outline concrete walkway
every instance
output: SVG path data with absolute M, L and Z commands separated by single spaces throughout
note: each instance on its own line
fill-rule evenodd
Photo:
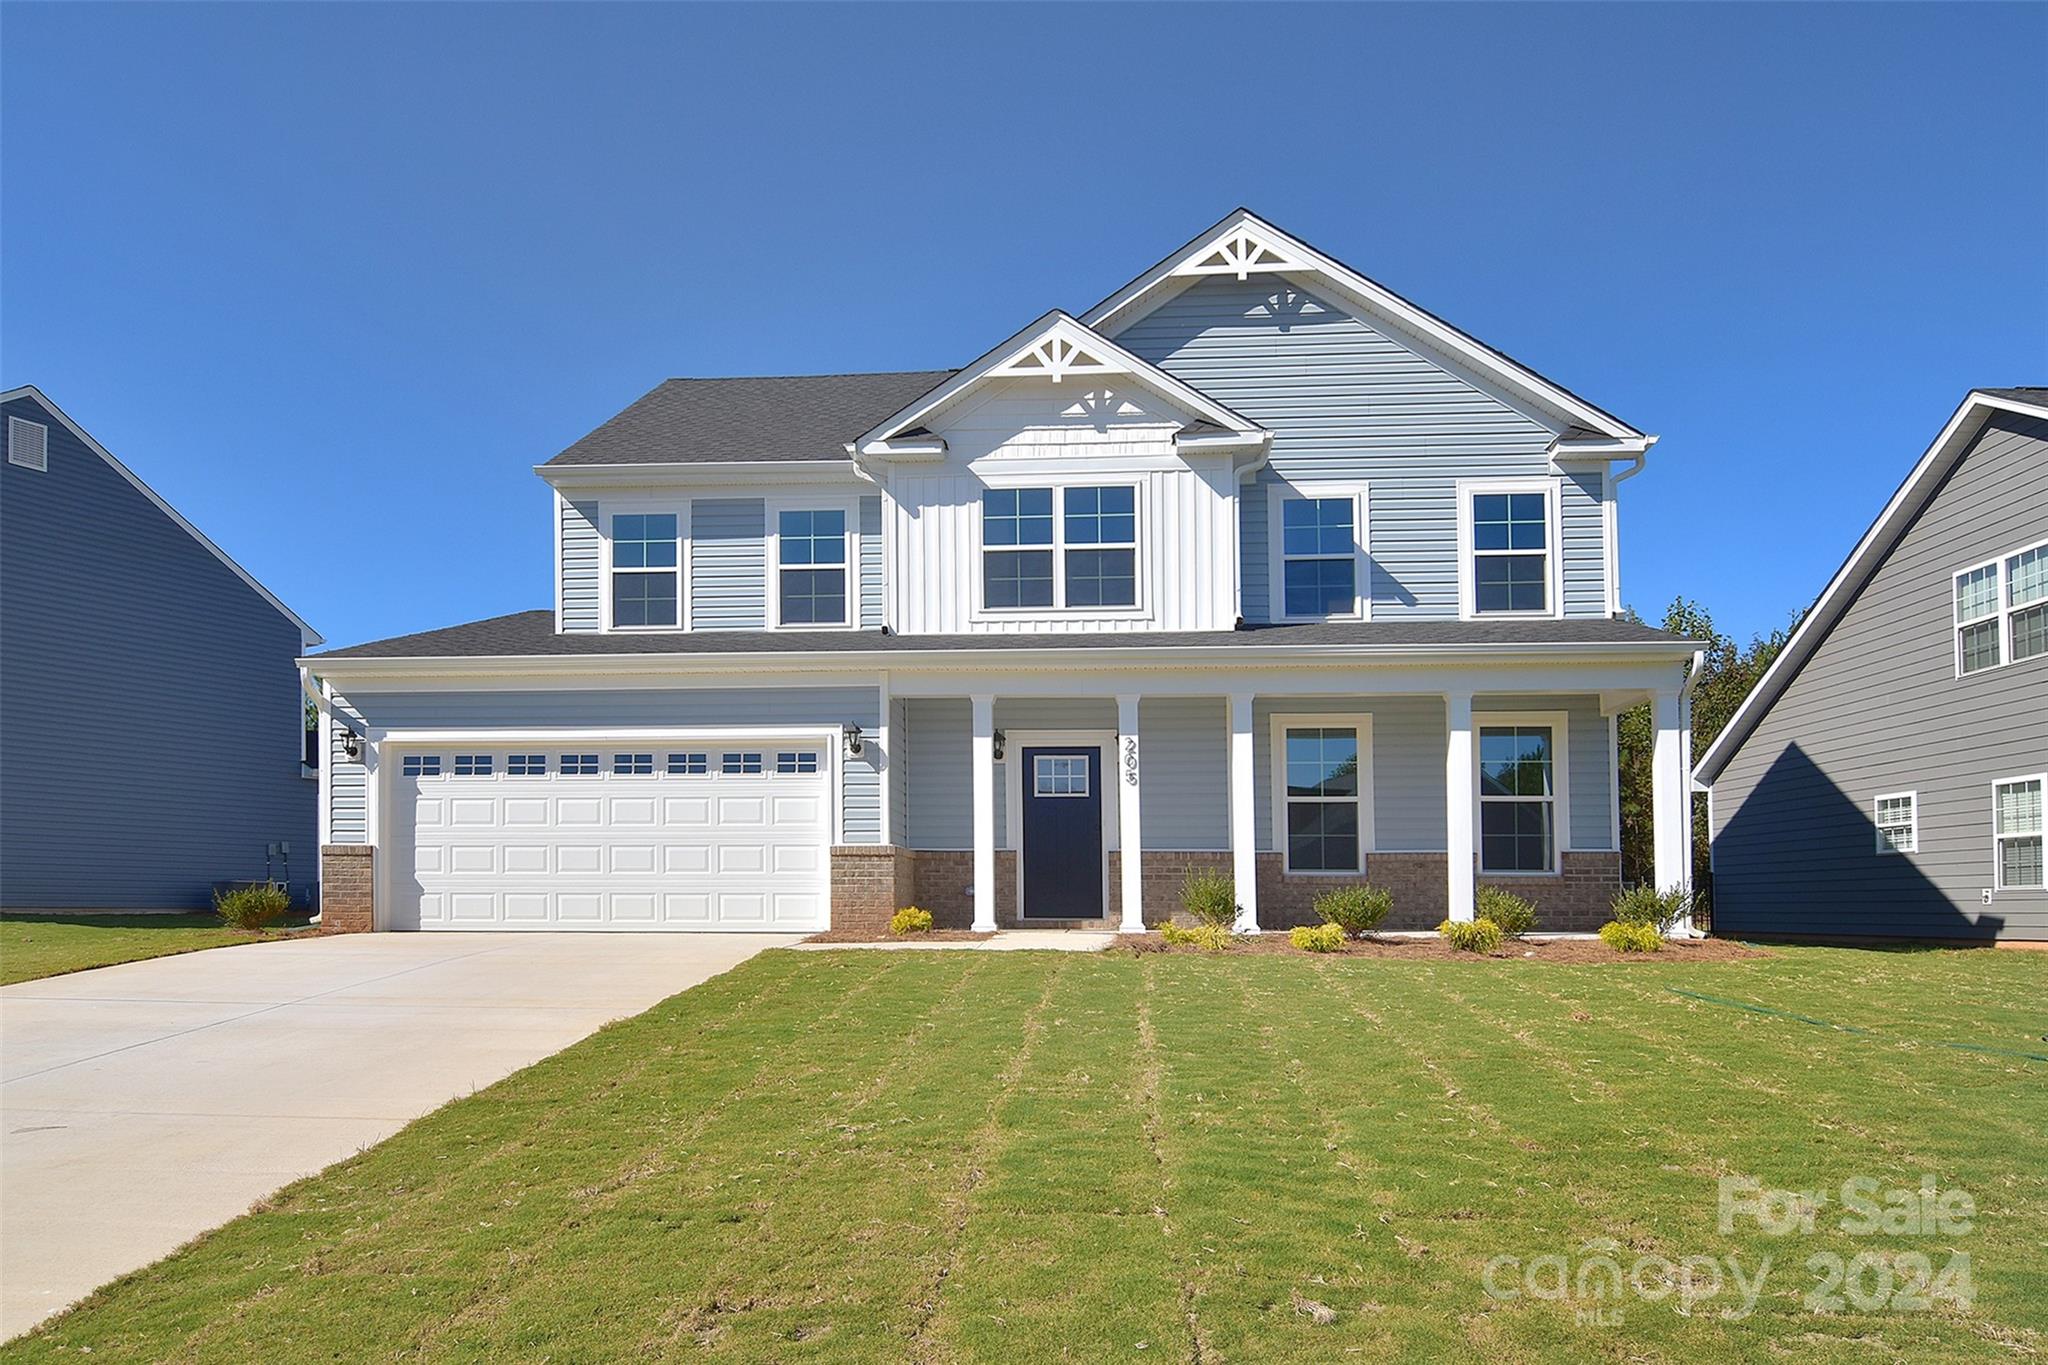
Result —
M 381 1140 L 411 1120 L 772 947 L 797 941 L 772 934 L 434 934 L 336 936 L 206 950 L 0 988 L 0 1338 L 11 1337 L 120 1274 L 148 1264 L 288 1183 Z

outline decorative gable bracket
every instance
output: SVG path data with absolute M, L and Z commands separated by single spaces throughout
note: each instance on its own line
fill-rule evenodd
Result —
M 1126 372 L 1127 366 L 1102 359 L 1068 336 L 1055 331 L 1043 336 L 1019 354 L 987 371 L 994 376 L 1049 378 L 1052 383 L 1060 383 L 1066 375 L 1106 375 Z
M 1198 249 L 1171 271 L 1172 276 L 1234 275 L 1237 280 L 1245 282 L 1252 273 L 1305 272 L 1315 270 L 1313 263 L 1289 251 L 1283 244 L 1265 237 L 1248 226 L 1241 226 L 1219 240 Z

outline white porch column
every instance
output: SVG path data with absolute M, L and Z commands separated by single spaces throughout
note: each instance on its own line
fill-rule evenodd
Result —
M 1476 757 L 1474 747 L 1472 694 L 1468 692 L 1446 693 L 1448 739 L 1445 778 L 1446 785 L 1448 918 L 1458 921 L 1472 921 L 1475 908 L 1474 826 L 1476 802 Z
M 1144 933 L 1141 860 L 1139 698 L 1133 694 L 1117 696 L 1118 730 L 1117 751 L 1113 759 L 1119 804 L 1120 885 L 1121 905 L 1120 931 L 1127 933 Z
M 1252 694 L 1232 694 L 1229 698 L 1229 820 L 1235 895 L 1238 907 L 1236 933 L 1257 935 L 1255 819 L 1254 811 L 1253 700 Z
M 992 933 L 996 928 L 995 800 L 993 696 L 977 695 L 971 698 L 972 819 L 974 870 L 972 930 Z
M 1691 887 L 1689 774 L 1687 768 L 1686 698 L 1679 689 L 1657 691 L 1653 706 L 1654 737 L 1652 783 L 1652 808 L 1655 886 L 1660 890 Z

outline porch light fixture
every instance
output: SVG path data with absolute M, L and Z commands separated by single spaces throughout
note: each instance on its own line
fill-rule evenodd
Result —
M 339 737 L 344 758 L 351 762 L 360 761 L 363 756 L 363 736 L 351 729 L 343 729 L 340 733 Z
M 992 736 L 993 744 L 993 760 L 1000 763 L 1005 760 L 1006 738 L 1005 732 L 1000 729 L 995 729 Z
M 846 723 L 842 729 L 845 751 L 850 756 L 857 757 L 862 754 L 864 747 L 864 737 L 860 726 L 854 723 Z

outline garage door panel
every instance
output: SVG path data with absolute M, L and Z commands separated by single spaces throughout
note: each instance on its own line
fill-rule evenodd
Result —
M 393 866 L 411 870 L 397 881 L 392 919 L 395 926 L 454 929 L 523 928 L 820 929 L 828 919 L 829 767 L 817 754 L 785 767 L 771 742 L 760 771 L 727 771 L 714 752 L 706 772 L 656 753 L 651 774 L 644 763 L 619 772 L 610 748 L 599 743 L 569 751 L 580 756 L 600 749 L 596 762 L 564 762 L 565 753 L 523 743 L 494 758 L 488 773 L 455 773 L 445 752 L 437 774 L 395 777 Z M 511 753 L 540 755 L 545 762 L 509 762 Z

